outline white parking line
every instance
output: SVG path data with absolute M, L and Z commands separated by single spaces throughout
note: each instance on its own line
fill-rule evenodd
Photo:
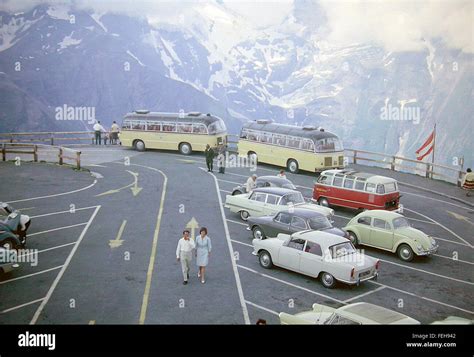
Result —
M 264 307 L 251 302 L 247 300 L 245 301 L 247 304 L 262 310 L 268 312 L 277 316 L 280 316 L 278 315 L 280 314 L 275 311 Z
M 345 303 L 347 303 L 354 300 L 361 298 L 379 291 L 385 289 L 385 286 L 381 286 L 381 287 L 375 289 L 359 295 L 354 296 L 354 297 L 344 300 Z
M 208 173 L 213 177 L 216 189 L 222 220 L 224 227 L 227 243 L 231 260 L 234 276 L 241 305 L 245 324 L 250 324 L 250 321 L 247 308 L 244 297 L 241 283 L 236 263 L 234 258 L 232 245 L 225 215 L 222 201 L 221 196 L 219 192 L 219 185 L 216 177 L 213 173 Z
M 454 257 L 445 256 L 437 254 L 432 254 L 435 256 L 440 257 L 451 260 L 455 262 L 457 262 L 469 264 L 474 265 L 474 262 L 469 262 L 464 260 L 456 259 L 452 258 Z
M 61 227 L 56 228 L 44 231 L 37 232 L 29 234 L 28 237 L 30 237 L 41 234 L 48 233 L 65 229 L 72 228 L 85 225 L 88 223 L 86 222 L 82 223 L 67 226 Z
M 402 267 L 408 269 L 413 270 L 431 275 L 454 281 L 469 285 L 474 285 L 474 283 L 446 276 L 432 272 L 417 268 L 397 263 L 387 260 L 379 258 L 376 258 L 379 260 L 383 262 Z
M 233 223 L 245 226 L 247 227 L 248 225 L 242 222 L 235 221 L 230 219 L 227 219 L 227 221 Z
M 466 210 L 472 210 L 472 208 L 464 207 L 466 206 L 461 206 L 457 204 L 452 203 L 448 201 L 438 199 L 422 195 L 413 193 L 405 192 L 400 191 L 400 193 L 410 195 L 421 197 L 423 198 L 441 202 Z
M 437 221 L 425 215 L 411 209 L 409 209 L 405 208 L 405 210 L 412 212 L 425 218 L 429 220 L 430 221 L 434 222 L 456 237 L 466 244 L 471 248 L 473 248 L 473 246 L 468 242 L 464 239 L 454 232 Z
M 445 306 L 465 312 L 470 314 L 474 314 L 474 312 L 469 310 L 445 303 L 429 298 L 412 293 L 407 291 L 390 286 L 376 282 L 372 280 L 370 280 L 367 282 L 380 286 L 382 286 L 388 289 L 396 291 L 428 301 Z
M 438 237 L 434 237 L 434 236 L 432 237 L 436 240 L 439 240 L 455 244 L 469 247 L 469 245 L 465 244 L 460 242 L 454 241 L 451 240 Z
M 87 224 L 84 228 L 76 243 L 70 253 L 61 269 L 53 283 L 47 293 L 44 299 L 36 311 L 30 323 L 31 324 L 35 324 L 44 308 L 49 300 L 57 285 L 62 277 L 64 273 L 71 261 L 77 249 L 85 235 L 91 224 L 98 212 L 101 207 L 100 205 L 96 207 Z
M 38 215 L 32 216 L 29 217 L 31 218 L 38 218 L 43 217 L 60 214 L 67 213 L 73 214 L 78 211 L 86 210 L 95 208 L 98 206 L 88 206 L 90 207 L 76 208 L 72 213 L 71 210 L 67 210 L 61 211 Z
M 219 191 L 224 192 L 230 194 L 233 192 L 225 190 L 220 189 Z
M 242 185 L 242 184 L 237 182 L 225 180 L 223 179 L 216 179 L 219 181 L 229 183 L 236 185 Z
M 68 243 L 52 247 L 46 249 L 40 250 L 37 252 L 38 254 L 44 252 L 57 249 L 71 245 L 75 244 L 77 242 L 70 242 L 72 243 Z M 32 253 L 24 254 L 19 255 L 19 257 L 24 257 L 35 254 L 33 253 L 35 252 L 30 252 Z
M 31 198 L 23 199 L 12 201 L 6 202 L 10 204 L 12 203 L 15 203 L 28 201 L 41 199 L 54 197 L 66 195 L 75 193 L 83 191 L 88 189 L 94 186 L 97 182 L 97 180 L 93 180 L 95 181 L 91 184 L 87 186 L 80 189 L 75 190 L 67 192 L 49 195 Z
M 266 274 L 261 273 L 253 269 L 237 264 L 237 267 L 249 271 L 262 277 L 277 281 L 283 284 L 285 284 L 310 293 L 316 295 L 338 302 L 342 304 L 346 304 L 344 302 L 340 300 L 324 294 L 318 293 L 314 291 L 297 285 L 271 276 Z
M 231 242 L 237 243 L 243 245 L 253 248 L 253 245 L 252 245 L 248 243 L 241 242 L 236 240 L 231 239 Z
M 63 265 L 48 269 L 38 272 L 21 276 L 19 277 L 10 279 L 3 281 L 0 282 L 0 285 L 5 284 L 10 282 L 19 280 L 27 278 L 41 274 L 45 273 L 62 268 L 62 266 Z
M 21 308 L 27 306 L 34 304 L 43 300 L 45 298 L 41 298 L 41 299 L 34 300 L 17 306 L 10 308 L 4 310 L 0 312 L 0 314 L 2 314 L 10 312 Z

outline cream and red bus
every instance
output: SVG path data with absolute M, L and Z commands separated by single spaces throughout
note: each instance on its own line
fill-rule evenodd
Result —
M 238 146 L 239 155 L 252 157 L 253 162 L 261 162 L 283 167 L 285 167 L 292 173 L 296 173 L 300 170 L 315 172 L 320 172 L 329 168 L 344 168 L 344 149 L 341 141 L 335 134 L 310 126 L 301 127 L 275 123 L 270 120 L 257 120 L 245 123 L 241 131 Z
M 181 154 L 188 155 L 194 151 L 201 152 L 205 150 L 206 145 L 214 147 L 225 142 L 227 133 L 224 121 L 218 117 L 210 114 L 204 114 L 196 112 L 184 113 L 173 113 L 151 112 L 144 110 L 139 110 L 132 113 L 126 114 L 123 119 L 121 131 L 119 135 L 122 145 L 134 148 L 139 151 L 143 151 L 149 149 L 178 150 Z
M 395 210 L 399 208 L 399 203 L 400 195 L 397 181 L 394 179 L 373 174 L 359 172 L 352 170 L 326 170 L 321 173 L 313 188 L 313 199 L 325 206 L 340 206 L 358 209 L 370 209 Z

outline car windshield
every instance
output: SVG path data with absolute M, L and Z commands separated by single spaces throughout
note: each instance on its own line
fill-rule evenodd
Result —
M 403 228 L 410 227 L 410 225 L 407 219 L 403 217 L 401 217 L 394 219 L 393 222 L 394 229 L 398 229 Z
M 298 204 L 303 203 L 305 202 L 303 196 L 300 192 L 295 192 L 286 195 L 282 197 L 281 202 L 280 204 L 283 205 Z
M 356 251 L 355 247 L 349 242 L 344 242 L 330 247 L 330 250 L 332 258 L 338 258 L 346 255 L 355 253 Z
M 323 216 L 317 216 L 319 217 L 315 217 L 308 220 L 309 225 L 311 229 L 316 230 L 328 229 L 332 227 L 332 226 L 330 222 L 327 217 Z

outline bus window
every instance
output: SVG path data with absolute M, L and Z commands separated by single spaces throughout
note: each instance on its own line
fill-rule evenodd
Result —
M 366 190 L 368 192 L 375 193 L 375 184 L 371 183 L 367 183 Z
M 127 120 L 124 120 L 122 124 L 122 129 L 130 129 L 131 127 L 131 121 Z
M 240 135 L 240 138 L 245 139 L 249 138 L 248 137 L 248 130 L 244 128 L 243 128 Z
M 397 191 L 396 184 L 395 182 L 391 183 L 388 183 L 384 185 L 385 187 L 385 192 L 388 193 Z
M 168 122 L 163 122 L 162 127 L 162 131 L 165 132 L 176 132 L 176 123 Z
M 310 151 L 314 151 L 314 145 L 313 141 L 308 139 L 304 139 L 302 145 L 302 149 L 305 150 Z
M 226 128 L 224 122 L 220 119 L 212 123 L 208 126 L 208 130 L 210 135 L 216 134 L 222 132 L 226 130 Z
M 342 187 L 343 177 L 342 175 L 335 175 L 333 182 L 333 186 L 340 187 Z
M 295 137 L 288 137 L 287 140 L 287 146 L 293 148 L 299 148 L 300 146 L 301 140 L 299 138 Z
M 264 143 L 268 143 L 271 144 L 272 142 L 272 134 L 270 133 L 262 133 L 260 136 L 260 142 Z
M 152 131 L 161 131 L 161 122 L 152 121 L 148 121 L 147 126 L 147 130 Z
M 376 189 L 377 194 L 384 194 L 385 192 L 384 185 L 380 184 L 377 185 L 377 191 Z
M 318 178 L 317 182 L 321 184 L 325 184 L 329 185 L 331 184 L 332 176 L 326 175 L 322 175 Z
M 344 181 L 344 188 L 351 189 L 353 188 L 354 180 L 346 177 L 346 179 Z
M 178 132 L 181 133 L 191 133 L 192 131 L 192 124 L 190 123 L 178 123 L 177 128 Z
M 205 125 L 203 124 L 194 123 L 193 126 L 193 133 L 200 134 L 207 134 L 207 129 Z
M 249 131 L 248 134 L 248 140 L 253 141 L 258 141 L 258 137 L 256 132 L 252 131 Z
M 338 138 L 334 137 L 331 137 L 322 139 L 316 141 L 316 151 L 319 152 L 327 152 L 342 151 L 343 147 L 341 142 Z
M 136 121 L 132 122 L 132 130 L 146 130 L 146 122 L 144 121 Z
M 360 179 L 357 179 L 355 183 L 355 187 L 353 187 L 357 190 L 364 190 L 365 183 L 366 182 Z
M 273 137 L 273 144 L 280 146 L 285 146 L 286 144 L 286 137 L 283 135 L 278 134 L 274 134 Z

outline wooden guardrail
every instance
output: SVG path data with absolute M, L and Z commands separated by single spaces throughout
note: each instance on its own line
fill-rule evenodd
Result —
M 7 157 L 7 154 L 11 154 L 32 155 L 34 162 L 38 162 L 40 148 L 46 148 L 46 151 L 51 151 L 51 149 L 58 150 L 58 155 L 53 157 L 57 158 L 58 165 L 63 165 L 66 160 L 70 160 L 74 162 L 76 168 L 79 170 L 81 169 L 81 151 L 74 150 L 74 149 L 51 145 L 20 143 L 2 143 L 1 145 L 2 161 L 6 161 Z M 67 155 L 72 152 L 71 156 Z M 56 160 L 52 161 L 56 162 Z
M 30 132 L 8 133 L 0 133 L 0 143 L 47 143 L 53 145 L 58 142 L 72 142 L 74 143 L 84 141 L 91 143 L 94 143 L 94 131 L 72 131 L 70 132 Z

